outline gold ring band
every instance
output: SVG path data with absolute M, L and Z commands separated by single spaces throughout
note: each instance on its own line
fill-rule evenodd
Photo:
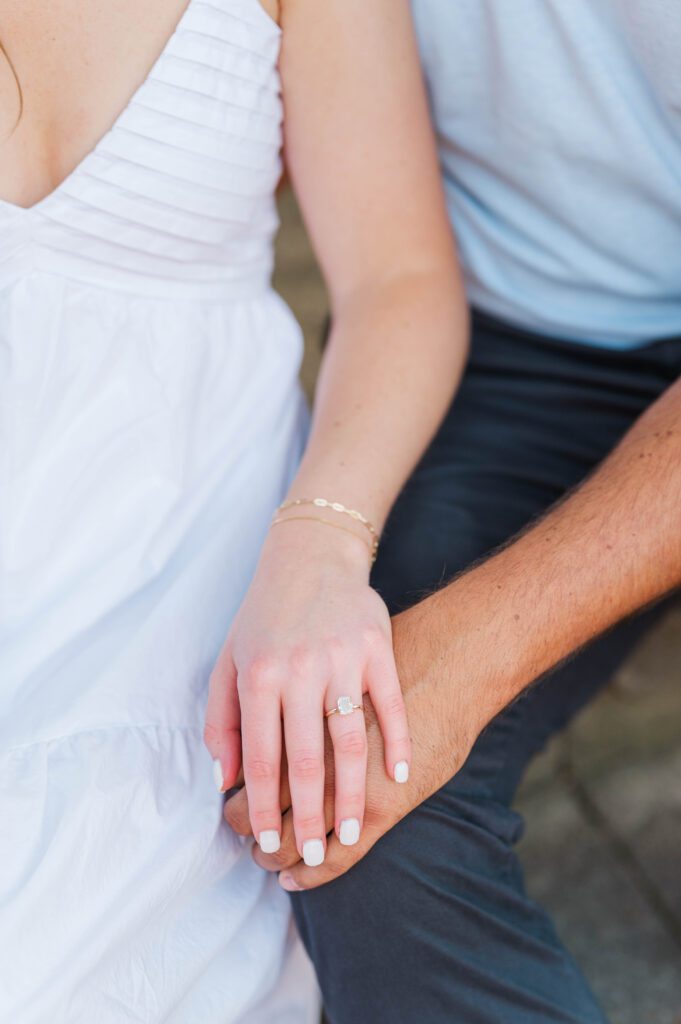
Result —
M 364 711 L 364 707 L 363 704 L 355 704 L 350 697 L 344 696 L 340 696 L 337 701 L 336 707 L 325 711 L 325 717 L 327 718 L 333 715 L 338 714 L 344 716 L 351 714 L 357 710 Z

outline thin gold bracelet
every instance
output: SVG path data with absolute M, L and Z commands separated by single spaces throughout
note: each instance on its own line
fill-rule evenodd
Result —
M 290 522 L 301 521 L 306 521 L 315 522 L 339 530 L 352 536 L 365 546 L 366 546 L 369 552 L 372 566 L 376 559 L 378 544 L 376 540 L 372 545 L 353 530 L 349 528 L 322 518 L 315 516 L 306 516 L 285 516 L 273 519 L 270 525 L 272 527 Z
M 335 512 L 349 516 L 354 520 L 361 523 L 370 533 L 376 542 L 379 538 L 378 532 L 371 522 L 360 512 L 349 508 L 339 502 L 335 502 L 322 498 L 316 498 L 312 499 L 304 498 L 288 500 L 280 505 L 277 511 L 279 513 L 291 508 L 306 505 L 310 505 L 331 510 Z

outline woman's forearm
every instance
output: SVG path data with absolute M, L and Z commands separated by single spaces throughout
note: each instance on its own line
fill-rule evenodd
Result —
M 401 487 L 433 435 L 449 405 L 459 381 L 468 350 L 468 319 L 463 290 L 457 272 L 449 265 L 443 270 L 409 273 L 367 287 L 339 302 L 334 312 L 333 327 L 318 386 L 311 435 L 303 462 L 290 490 L 291 497 L 325 497 L 360 509 L 380 529 Z
M 466 305 L 445 198 L 408 0 L 283 0 L 284 37 L 281 68 L 286 115 L 285 128 L 287 166 L 331 298 L 333 329 L 318 389 L 312 433 L 291 497 L 326 497 L 360 509 L 380 529 L 394 499 L 433 434 L 455 391 L 468 347 Z

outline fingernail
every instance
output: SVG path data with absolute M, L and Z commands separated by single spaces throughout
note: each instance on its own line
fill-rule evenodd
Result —
M 350 846 L 354 845 L 358 842 L 360 834 L 360 824 L 358 819 L 345 819 L 340 823 L 339 836 L 340 843 L 345 846 Z
M 266 854 L 274 854 L 278 852 L 280 848 L 280 835 L 278 831 L 274 830 L 263 830 L 259 836 L 259 845 L 262 852 Z
M 296 883 L 292 876 L 288 873 L 282 872 L 279 876 L 279 884 L 285 891 L 294 892 L 303 891 L 302 887 Z
M 314 867 L 319 866 L 323 863 L 325 855 L 324 846 L 322 841 L 318 839 L 306 841 L 303 845 L 303 858 L 304 862 L 307 866 Z
M 216 787 L 221 794 L 224 789 L 224 777 L 221 763 L 219 759 L 215 759 L 213 762 L 213 775 Z
M 409 776 L 409 766 L 407 761 L 399 761 L 394 768 L 394 778 L 397 783 L 407 783 Z

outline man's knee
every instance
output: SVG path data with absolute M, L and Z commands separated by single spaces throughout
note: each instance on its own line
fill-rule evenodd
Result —
M 330 1024 L 411 1024 L 418 1019 L 437 1024 L 459 1020 L 468 1024 L 569 1024 L 603 1024 L 579 973 L 561 947 L 545 914 L 526 897 L 513 847 L 522 823 L 511 808 L 447 787 L 422 805 L 379 841 L 372 851 L 348 874 L 323 888 L 294 896 L 294 906 L 300 930 L 319 974 Z

